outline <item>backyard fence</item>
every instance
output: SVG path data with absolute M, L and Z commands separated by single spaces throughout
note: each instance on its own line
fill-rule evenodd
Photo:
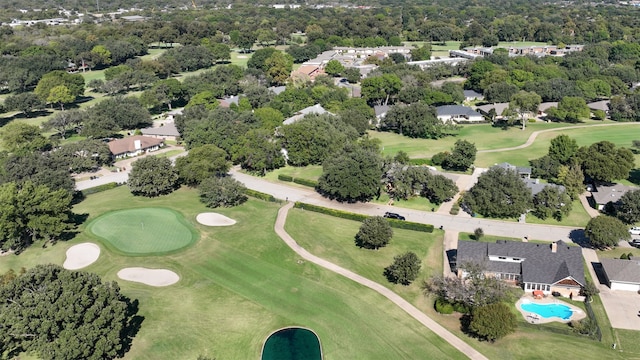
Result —
M 590 336 L 599 341 L 603 340 L 602 339 L 602 334 L 600 326 L 591 305 L 590 299 L 591 298 L 587 296 L 584 303 L 585 305 L 586 310 L 589 317 L 595 324 L 595 331 L 591 334 L 589 334 Z

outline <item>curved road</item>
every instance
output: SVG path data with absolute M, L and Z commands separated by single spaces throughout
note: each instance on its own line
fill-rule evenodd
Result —
M 471 359 L 487 359 L 486 357 L 430 318 L 418 309 L 398 295 L 389 289 L 377 283 L 348 270 L 312 254 L 303 248 L 285 231 L 284 227 L 289 209 L 295 204 L 289 202 L 279 210 L 274 228 L 276 232 L 289 247 L 304 259 L 365 286 L 379 293 L 391 301 L 426 327 L 441 337 L 454 347 Z
M 635 122 L 635 123 L 630 122 L 626 123 L 614 123 L 602 124 L 586 125 L 570 126 L 551 129 L 540 130 L 532 133 L 524 144 L 515 147 L 503 148 L 499 149 L 481 150 L 476 151 L 479 153 L 491 153 L 496 152 L 509 151 L 521 149 L 531 146 L 536 139 L 539 134 L 549 132 L 565 130 L 580 128 L 595 127 L 610 126 L 635 125 L 640 125 L 640 123 Z

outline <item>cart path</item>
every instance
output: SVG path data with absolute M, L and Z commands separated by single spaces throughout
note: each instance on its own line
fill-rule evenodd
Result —
M 304 259 L 356 282 L 373 290 L 384 296 L 426 327 L 442 338 L 454 347 L 471 359 L 487 359 L 486 357 L 430 318 L 407 301 L 389 289 L 377 283 L 328 261 L 313 255 L 303 248 L 285 231 L 284 227 L 289 209 L 293 208 L 294 202 L 289 202 L 279 210 L 274 228 L 277 235 L 294 251 Z
M 551 129 L 539 130 L 532 133 L 524 144 L 515 147 L 503 148 L 499 149 L 479 150 L 476 152 L 481 153 L 491 153 L 496 152 L 509 151 L 521 149 L 531 146 L 536 139 L 539 134 L 549 132 L 567 130 L 581 128 L 593 127 L 612 126 L 635 125 L 640 125 L 640 122 L 625 122 L 623 123 L 609 123 L 605 124 L 585 125 L 572 126 L 562 127 Z

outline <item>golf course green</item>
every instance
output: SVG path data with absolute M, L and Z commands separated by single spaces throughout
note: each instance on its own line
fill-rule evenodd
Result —
M 90 232 L 104 240 L 110 246 L 127 255 L 157 255 L 169 253 L 186 247 L 194 242 L 197 238 L 197 232 L 185 220 L 179 212 L 165 208 L 138 208 L 132 209 L 108 212 L 90 223 L 88 228 Z

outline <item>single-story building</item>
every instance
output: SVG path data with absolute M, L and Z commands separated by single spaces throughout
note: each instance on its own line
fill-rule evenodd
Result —
M 376 118 L 376 125 L 380 124 L 380 122 L 386 115 L 390 108 L 390 106 L 388 105 L 374 105 L 374 110 Z
M 165 140 L 146 136 L 135 135 L 127 138 L 112 140 L 108 144 L 112 156 L 117 159 L 121 158 L 137 156 L 146 153 L 156 151 L 164 146 L 164 141 Z
M 294 123 L 309 114 L 329 114 L 333 115 L 333 114 L 324 109 L 320 104 L 318 104 L 305 108 L 297 112 L 291 117 L 284 120 L 283 125 L 288 125 Z
M 508 170 L 517 172 L 520 177 L 524 179 L 530 179 L 532 171 L 532 167 L 522 167 L 516 166 L 506 162 L 505 162 L 498 164 L 494 165 L 494 166 L 502 168 Z
M 640 291 L 640 260 L 630 259 L 632 260 L 618 259 L 601 259 L 601 262 L 604 274 L 607 284 L 612 290 L 633 291 L 635 292 Z
M 462 240 L 458 242 L 456 261 L 457 275 L 462 278 L 468 275 L 464 268 L 470 264 L 482 264 L 485 276 L 492 276 L 503 280 L 513 285 L 522 287 L 526 292 L 541 291 L 546 295 L 556 292 L 566 297 L 578 296 L 585 283 L 583 261 L 581 248 L 577 246 L 570 246 L 561 240 L 550 244 L 498 240 L 494 243 Z
M 175 139 L 181 136 L 177 129 L 174 122 L 166 122 L 162 126 L 158 127 L 153 127 L 141 129 L 142 134 L 149 137 L 158 138 L 165 140 L 177 140 Z
M 612 185 L 602 184 L 594 186 L 591 192 L 591 196 L 595 205 L 596 205 L 596 209 L 600 210 L 604 209 L 605 205 L 610 202 L 614 204 L 617 204 L 622 196 L 629 191 L 633 190 L 637 190 L 639 188 L 624 185 L 616 183 Z
M 291 76 L 293 78 L 299 78 L 308 79 L 312 81 L 318 76 L 325 74 L 324 70 L 319 66 L 315 65 L 308 65 L 304 64 L 297 69 L 292 71 Z
M 437 114 L 437 118 L 444 122 L 451 121 L 456 122 L 481 122 L 485 120 L 483 116 L 479 113 L 473 109 L 469 107 L 460 105 L 444 105 L 436 108 Z
M 505 110 L 509 107 L 509 103 L 495 103 L 491 104 L 488 104 L 475 107 L 475 109 L 481 113 L 487 115 L 493 108 L 498 118 L 499 117 L 501 117 Z
M 237 95 L 233 96 L 232 96 L 224 98 L 220 100 L 220 107 L 228 108 L 232 106 L 231 105 L 235 104 L 237 106 L 239 102 L 239 96 Z
M 464 91 L 465 100 L 467 101 L 484 100 L 484 95 L 473 90 L 464 90 L 463 93 Z

